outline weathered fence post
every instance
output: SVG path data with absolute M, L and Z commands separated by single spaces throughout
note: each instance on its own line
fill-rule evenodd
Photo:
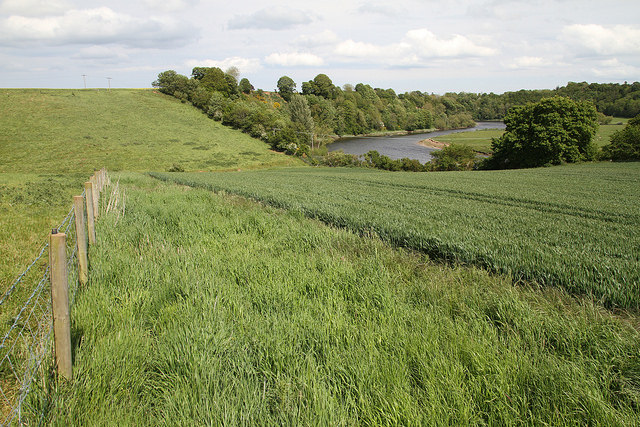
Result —
M 90 178 L 90 182 L 93 184 L 92 193 L 93 209 L 93 213 L 94 219 L 98 219 L 99 215 L 99 205 L 98 207 L 99 192 L 96 175 L 95 174 Z
M 84 182 L 85 191 L 87 218 L 88 240 L 90 245 L 94 245 L 96 241 L 95 226 L 95 220 L 93 211 L 94 207 L 93 188 L 93 184 L 90 182 Z
M 63 233 L 58 233 L 55 228 L 50 236 L 49 249 L 50 275 L 52 303 L 55 350 L 55 357 L 58 374 L 72 381 L 72 365 L 70 323 L 68 291 L 68 279 L 66 249 L 66 235 Z
M 88 278 L 87 234 L 83 201 L 83 196 L 74 196 L 73 199 L 75 215 L 76 236 L 78 260 L 78 276 L 80 284 L 84 286 L 87 282 Z

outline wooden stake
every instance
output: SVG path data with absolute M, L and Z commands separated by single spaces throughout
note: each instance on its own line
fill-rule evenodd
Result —
M 68 279 L 66 249 L 66 235 L 63 233 L 58 233 L 55 228 L 50 236 L 49 251 L 50 273 L 55 349 L 55 357 L 58 374 L 72 381 L 72 362 L 68 286 Z
M 96 175 L 94 174 L 90 179 L 90 181 L 93 185 L 92 191 L 93 213 L 94 219 L 98 220 L 99 214 L 99 208 L 98 204 L 99 196 L 99 190 L 98 188 Z
M 87 219 L 88 239 L 89 245 L 95 244 L 96 240 L 95 226 L 95 222 L 93 210 L 94 206 L 93 191 L 93 182 L 84 182 L 85 189 L 86 207 L 87 215 Z
M 76 236 L 78 260 L 78 274 L 80 285 L 86 285 L 88 278 L 88 262 L 87 249 L 88 245 L 87 238 L 87 234 L 85 217 L 83 200 L 83 196 L 74 196 L 73 199 L 75 215 Z

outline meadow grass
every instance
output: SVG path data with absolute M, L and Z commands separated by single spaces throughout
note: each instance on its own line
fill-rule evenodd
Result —
M 73 313 L 74 385 L 58 383 L 55 393 L 44 398 L 48 425 L 637 425 L 640 421 L 640 359 L 638 353 L 638 332 L 629 321 L 615 316 L 587 301 L 576 301 L 559 290 L 529 288 L 472 267 L 446 267 L 410 250 L 393 248 L 375 236 L 365 237 L 305 218 L 299 211 L 283 211 L 228 195 L 216 195 L 206 190 L 180 187 L 129 174 L 121 178 L 127 193 L 125 217 L 105 215 L 98 225 L 98 244 L 91 249 L 91 278 L 87 287 L 79 292 Z
M 4 292 L 10 284 L 38 253 L 52 227 L 59 223 L 71 207 L 72 196 L 82 194 L 83 184 L 96 169 L 140 171 L 164 171 L 176 164 L 187 170 L 217 170 L 303 164 L 298 159 L 271 151 L 266 144 L 211 120 L 197 110 L 170 97 L 151 90 L 120 89 L 112 91 L 52 89 L 0 89 L 0 216 L 0 226 L 6 231 L 0 239 L 0 252 L 4 260 L 0 265 L 0 293 Z
M 473 148 L 474 151 L 485 153 L 492 153 L 491 144 L 492 138 L 499 138 L 505 131 L 498 129 L 487 129 L 485 130 L 469 131 L 456 133 L 435 137 L 434 139 L 440 142 L 451 144 L 458 144 L 467 145 Z
M 471 146 L 475 151 L 483 153 L 492 153 L 491 143 L 493 138 L 499 138 L 504 132 L 503 130 L 493 129 L 470 131 L 450 134 L 436 137 L 434 139 L 441 142 L 452 144 L 461 144 Z M 602 147 L 610 143 L 610 137 L 616 131 L 621 129 L 628 119 L 618 118 L 613 118 L 612 124 L 604 125 L 600 125 L 596 134 L 593 140 L 598 147 Z
M 524 170 L 468 172 L 416 173 L 339 168 L 316 168 L 230 173 L 189 173 L 179 174 L 153 173 L 155 177 L 197 187 L 232 192 L 281 207 L 298 210 L 309 216 L 359 232 L 372 230 L 389 242 L 421 251 L 437 258 L 476 265 L 520 279 L 535 281 L 540 284 L 561 286 L 574 293 L 588 295 L 610 307 L 640 309 L 640 163 L 596 163 Z

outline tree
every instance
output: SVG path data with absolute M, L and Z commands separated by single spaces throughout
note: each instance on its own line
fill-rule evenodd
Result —
M 306 132 L 313 132 L 314 127 L 314 123 L 308 103 L 305 97 L 298 94 L 294 94 L 291 99 L 288 105 L 291 121 L 295 124 L 299 125 L 300 129 Z
M 576 102 L 564 97 L 543 98 L 538 102 L 512 108 L 505 117 L 506 131 L 500 138 L 492 140 L 494 154 L 488 163 L 489 167 L 498 169 L 535 167 L 591 160 L 595 159 L 596 149 L 592 139 L 598 129 L 596 109 L 590 102 Z
M 291 97 L 296 91 L 296 84 L 293 79 L 287 76 L 281 76 L 277 83 L 278 91 L 279 93 L 286 102 L 290 101 Z
M 251 93 L 254 89 L 253 85 L 250 82 L 247 78 L 242 78 L 239 83 L 238 88 L 241 92 L 247 94 Z
M 615 132 L 610 139 L 611 143 L 604 147 L 603 148 L 603 158 L 615 161 L 640 161 L 640 114 L 634 118 L 629 120 L 628 124 L 622 129 Z

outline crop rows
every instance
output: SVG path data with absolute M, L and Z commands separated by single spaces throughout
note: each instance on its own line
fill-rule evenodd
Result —
M 573 293 L 589 295 L 608 306 L 638 309 L 640 303 L 640 164 L 594 164 L 516 171 L 457 173 L 390 173 L 358 169 L 335 169 L 315 168 L 229 173 L 152 174 L 157 178 L 192 186 L 235 193 L 287 209 L 293 209 L 331 224 L 363 232 L 374 232 L 387 241 L 424 252 L 435 258 L 481 266 L 495 272 L 508 274 L 516 279 L 563 287 Z

